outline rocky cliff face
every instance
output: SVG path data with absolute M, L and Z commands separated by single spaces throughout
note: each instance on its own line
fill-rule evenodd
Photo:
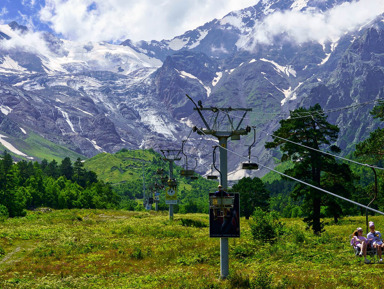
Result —
M 353 144 L 365 138 L 378 125 L 368 116 L 374 100 L 383 97 L 384 77 L 383 16 L 357 30 L 345 34 L 337 40 L 323 42 L 309 41 L 298 44 L 287 39 L 287 35 L 276 36 L 271 43 L 255 43 L 253 39 L 255 23 L 261 22 L 274 11 L 301 10 L 317 9 L 323 11 L 347 1 L 313 1 L 276 0 L 272 1 L 260 1 L 256 6 L 232 13 L 220 20 L 215 20 L 171 40 L 134 43 L 128 40 L 119 45 L 89 43 L 85 45 L 61 40 L 50 34 L 45 33 L 40 37 L 45 50 L 36 51 L 27 44 L 10 49 L 4 44 L 30 33 L 16 24 L 0 26 L 0 129 L 2 133 L 18 137 L 25 137 L 22 129 L 35 132 L 47 139 L 90 157 L 102 151 L 115 152 L 123 148 L 180 148 L 182 140 L 190 135 L 185 148 L 191 159 L 196 156 L 201 160 L 197 169 L 203 173 L 210 168 L 213 140 L 203 140 L 195 133 L 190 134 L 192 126 L 205 127 L 185 93 L 202 102 L 204 107 L 232 107 L 253 108 L 242 124 L 255 127 L 257 131 L 257 145 L 252 151 L 252 157 L 266 164 L 272 162 L 271 155 L 263 149 L 263 144 L 268 138 L 268 134 L 277 128 L 279 120 L 288 116 L 288 111 L 301 105 L 308 106 L 319 102 L 328 113 L 330 122 L 337 124 L 341 129 L 338 143 L 346 152 L 353 148 Z M 230 148 L 238 153 L 229 157 L 230 178 L 240 178 L 248 173 L 237 169 L 247 154 L 247 147 L 254 139 L 250 134 L 238 142 L 230 142 Z M 243 115 L 221 115 L 217 122 L 228 126 L 228 116 L 237 122 Z M 205 116 L 210 122 L 213 116 L 205 112 Z

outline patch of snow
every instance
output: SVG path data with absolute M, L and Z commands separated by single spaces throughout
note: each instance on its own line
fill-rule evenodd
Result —
M 185 117 L 180 119 L 180 123 L 182 123 L 186 125 L 191 128 L 193 128 L 195 126 L 189 118 Z
M 127 141 L 121 138 L 121 141 L 125 143 L 127 142 Z
M 13 145 L 5 140 L 3 139 L 8 137 L 0 134 L 0 143 L 10 151 L 15 154 L 25 157 L 29 158 L 27 159 L 32 159 L 34 158 L 30 157 L 24 153 L 15 148 Z
M 282 66 L 271 60 L 269 60 L 262 58 L 261 61 L 268 62 L 274 65 L 275 69 L 275 71 L 280 72 L 285 74 L 289 77 L 291 75 L 295 77 L 296 77 L 296 72 L 291 65 L 283 66 Z
M 220 80 L 222 78 L 223 74 L 222 72 L 218 72 L 217 71 L 216 76 L 212 81 L 212 86 L 216 86 L 216 85 Z
M 293 10 L 297 11 L 301 11 L 303 8 L 307 7 L 307 4 L 309 0 L 296 0 L 291 6 L 290 8 Z
M 69 120 L 69 116 L 68 113 L 63 110 L 59 107 L 55 106 L 62 114 L 64 118 L 70 127 L 73 132 L 76 133 L 76 130 L 75 132 L 74 127 L 70 119 Z
M 221 23 L 219 24 L 224 26 L 224 25 L 228 24 L 239 29 L 241 29 L 243 25 L 242 19 L 237 13 L 233 12 L 232 14 L 225 17 L 219 21 Z
M 74 108 L 82 112 L 91 116 L 93 116 L 93 114 L 83 110 L 79 108 L 75 108 L 77 107 Z
M 304 83 L 300 82 L 297 87 L 292 90 L 290 86 L 289 89 L 285 90 L 281 90 L 285 96 L 285 97 L 281 102 L 282 107 L 287 101 L 291 100 L 295 100 L 297 97 L 297 96 L 296 92 L 299 87 Z
M 0 110 L 4 115 L 8 115 L 11 111 L 12 113 L 12 108 L 8 107 L 9 106 L 0 105 Z
M 175 38 L 171 40 L 168 45 L 170 49 L 174 50 L 176 51 L 181 49 L 185 47 L 189 41 L 190 38 L 185 38 L 181 39 L 179 38 Z
M 208 30 L 201 31 L 199 30 L 200 35 L 198 39 L 197 38 L 196 42 L 189 46 L 189 50 L 190 49 L 197 47 L 200 43 L 208 34 Z
M 211 93 L 211 88 L 208 86 L 204 85 L 204 83 L 199 79 L 193 75 L 184 71 L 179 71 L 181 77 L 185 78 L 189 78 L 197 80 L 206 90 L 207 92 L 207 97 L 209 97 Z
M 54 100 L 57 102 L 64 103 L 64 102 L 57 98 Z
M 105 152 L 104 151 L 100 146 L 98 146 L 95 140 L 90 140 L 88 139 L 93 145 L 95 149 L 96 149 L 101 152 Z
M 18 62 L 17 62 L 8 56 L 5 56 L 4 59 L 3 63 L 0 64 L 0 67 L 6 70 L 8 70 L 8 72 L 10 72 L 9 70 L 16 72 L 27 72 L 29 71 L 25 68 L 19 65 Z
M 257 61 L 256 59 L 251 59 L 253 60 L 249 61 L 249 63 L 253 63 Z
M 319 66 L 320 66 L 326 63 L 329 59 L 331 55 L 331 53 L 326 53 L 326 57 L 322 60 L 320 64 L 316 64 Z
M 244 170 L 239 168 L 236 170 L 228 173 L 228 180 L 230 181 L 234 181 L 239 180 L 245 177 L 249 177 L 250 176 L 249 172 L 246 171 L 248 170 Z
M 168 122 L 164 116 L 158 114 L 158 112 L 151 109 L 148 110 L 145 110 L 139 111 L 140 116 L 143 121 L 144 124 L 149 126 L 152 131 L 156 133 L 164 135 L 165 137 L 170 139 L 174 141 L 176 141 L 176 139 L 173 134 L 177 132 L 176 128 L 172 124 Z
M 323 81 L 319 78 L 316 79 L 320 82 L 321 82 Z
M 27 133 L 23 128 L 19 127 L 22 132 L 22 133 L 26 135 Z
M 17 83 L 12 86 L 22 86 L 30 81 L 29 78 L 28 79 Z
M 331 46 L 331 50 L 333 53 L 338 45 L 338 41 L 336 41 L 332 43 Z

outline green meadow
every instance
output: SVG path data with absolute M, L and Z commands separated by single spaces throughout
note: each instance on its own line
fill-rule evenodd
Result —
M 367 265 L 363 263 L 362 258 L 355 257 L 349 243 L 349 236 L 357 226 L 364 226 L 366 217 L 345 217 L 335 224 L 329 219 L 325 219 L 327 231 L 318 236 L 305 229 L 305 223 L 300 219 L 279 219 L 283 226 L 280 234 L 273 244 L 260 242 L 254 239 L 250 225 L 254 220 L 241 219 L 241 238 L 229 240 L 229 260 L 230 276 L 225 280 L 220 280 L 220 243 L 219 239 L 209 237 L 209 214 L 175 214 L 173 222 L 169 220 L 168 212 L 134 212 L 114 210 L 89 210 L 79 209 L 54 211 L 41 209 L 37 211 L 28 211 L 27 217 L 6 219 L 0 223 L 0 288 L 7 288 L 380 288 L 384 286 L 383 276 L 384 264 L 375 263 Z M 371 217 L 379 231 L 384 225 L 384 217 Z

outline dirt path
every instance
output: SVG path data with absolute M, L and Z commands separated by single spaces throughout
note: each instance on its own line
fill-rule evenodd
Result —
M 10 265 L 15 263 L 23 259 L 26 254 L 27 256 L 28 252 L 32 251 L 35 246 L 36 245 L 31 242 L 24 242 L 17 244 L 17 245 L 15 249 L 5 255 L 0 261 L 0 272 Z
M 15 249 L 11 252 L 5 255 L 5 257 L 1 260 L 0 261 L 0 265 L 4 264 L 5 263 L 9 263 L 11 262 L 13 258 L 12 258 L 16 253 L 20 252 L 21 248 L 22 247 L 16 247 L 16 249 Z

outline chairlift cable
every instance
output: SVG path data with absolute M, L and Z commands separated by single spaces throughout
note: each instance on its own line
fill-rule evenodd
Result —
M 317 187 L 313 185 L 298 179 L 285 174 L 273 169 L 261 164 L 258 164 L 262 167 L 269 170 L 279 174 L 293 180 L 298 182 L 316 189 L 323 192 L 351 203 L 382 215 L 384 215 L 384 212 L 379 211 L 362 204 L 333 193 L 321 188 Z M 225 150 L 241 157 L 244 158 L 244 157 L 237 153 L 226 148 L 222 148 Z M 207 135 L 201 130 L 199 131 L 203 133 L 201 134 Z
M 299 143 L 294 142 L 290 140 L 277 136 L 273 134 L 268 134 L 270 133 L 265 132 L 266 134 L 283 140 L 308 149 L 321 153 L 327 155 L 344 160 L 345 161 L 351 162 L 355 164 L 364 166 L 376 169 L 383 170 L 384 170 L 384 168 L 382 168 L 375 166 L 367 164 L 365 164 L 349 159 L 339 156 L 326 152 L 310 147 Z
M 372 104 L 376 102 L 379 102 L 384 100 L 384 98 L 379 98 L 374 100 L 355 104 L 343 107 L 336 108 L 325 110 L 321 110 L 309 112 L 300 112 L 302 113 L 295 112 L 295 114 L 299 116 L 295 117 L 290 117 L 289 113 L 276 113 L 250 112 L 250 114 L 256 114 L 273 115 L 283 117 L 285 116 L 290 118 L 288 119 L 298 119 L 310 117 L 318 115 L 322 115 L 334 112 L 346 110 L 353 109 L 360 107 L 364 107 L 364 106 Z M 241 118 L 242 117 L 233 114 L 229 114 L 233 117 L 237 118 Z M 250 119 L 250 117 L 248 117 L 244 119 Z

